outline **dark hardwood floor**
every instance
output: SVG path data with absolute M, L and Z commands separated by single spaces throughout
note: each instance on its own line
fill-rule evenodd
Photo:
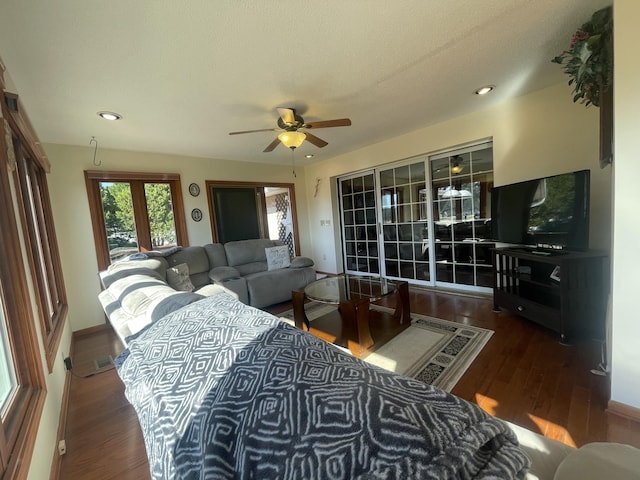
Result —
M 595 441 L 621 442 L 640 447 L 640 422 L 607 413 L 606 406 L 609 395 L 609 378 L 592 374 L 590 370 L 598 365 L 601 359 L 600 345 L 586 340 L 571 346 L 560 345 L 555 334 L 524 319 L 505 313 L 494 313 L 491 299 L 411 288 L 410 299 L 412 312 L 423 314 L 490 329 L 495 333 L 451 393 L 480 405 L 487 412 L 572 446 L 578 446 Z M 96 373 L 94 359 L 109 355 L 115 357 L 123 349 L 114 333 L 106 329 L 100 332 L 74 338 L 73 371 L 65 437 L 67 444 L 67 453 L 62 459 L 59 479 L 68 480 L 80 479 L 103 480 L 150 479 L 143 440 L 135 413 L 124 397 L 124 389 L 115 370 L 109 367 Z M 274 314 L 292 308 L 289 302 L 269 309 Z

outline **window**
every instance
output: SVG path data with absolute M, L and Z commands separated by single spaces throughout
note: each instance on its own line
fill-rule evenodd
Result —
M 188 242 L 179 175 L 146 173 L 85 171 L 99 269 L 103 270 L 113 262 L 135 252 L 166 248 L 178 245 L 187 246 Z
M 27 119 L 16 110 L 9 112 L 3 97 L 0 107 L 0 224 L 0 296 L 0 475 L 4 478 L 26 478 L 31 458 L 46 394 L 38 341 L 36 315 L 42 319 L 45 348 L 48 359 L 54 359 L 66 309 L 55 242 L 51 245 L 53 230 L 44 175 L 48 163 L 41 153 Z M 30 175 L 39 171 L 32 185 L 34 202 L 38 196 L 39 205 L 32 211 L 26 212 L 21 177 L 25 165 L 32 169 Z M 32 300 L 27 277 L 33 278 L 33 287 L 36 298 Z M 45 319 L 42 313 L 54 310 L 59 313 Z M 47 276 L 46 283 L 40 283 L 36 280 L 39 275 Z M 34 249 L 42 250 L 42 258 L 34 256 Z M 0 73 L 0 91 L 5 87 Z M 47 305 L 42 305 L 42 298 L 47 298 Z M 40 236 L 32 236 L 36 230 Z M 26 245 L 34 245 L 30 251 Z M 37 309 L 31 308 L 35 302 Z
M 45 171 L 17 136 L 13 141 L 16 163 L 16 186 L 21 202 L 20 207 L 23 213 L 26 243 L 30 248 L 29 254 L 33 280 L 38 300 L 39 316 L 47 354 L 48 368 L 51 373 L 68 308 L 60 261 L 57 251 L 57 244 L 50 205 Z

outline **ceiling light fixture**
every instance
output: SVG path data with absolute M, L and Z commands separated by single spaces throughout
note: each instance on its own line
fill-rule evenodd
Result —
M 286 131 L 278 135 L 278 139 L 286 146 L 292 150 L 300 146 L 306 138 L 306 136 L 304 133 L 296 131 Z
M 113 121 L 122 119 L 122 115 L 119 114 L 114 112 L 105 111 L 101 111 L 97 113 L 102 119 Z
M 305 158 L 312 158 L 315 156 L 312 154 L 309 154 L 305 155 Z
M 495 89 L 495 86 L 493 85 L 489 85 L 478 88 L 474 93 L 477 95 L 483 95 L 487 94 Z
M 462 160 L 460 156 L 455 156 L 452 160 L 452 164 L 450 169 L 451 173 L 456 175 L 462 172 L 463 168 L 462 164 L 461 166 Z

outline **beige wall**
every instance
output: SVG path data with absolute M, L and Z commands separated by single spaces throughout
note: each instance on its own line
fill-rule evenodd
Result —
M 97 273 L 97 263 L 83 171 L 91 170 L 178 173 L 181 177 L 184 204 L 187 214 L 187 225 L 190 245 L 199 245 L 211 242 L 210 218 L 206 192 L 204 188 L 206 180 L 226 180 L 294 183 L 297 201 L 301 251 L 303 255 L 310 255 L 309 229 L 306 217 L 306 197 L 305 186 L 300 173 L 294 179 L 289 165 L 279 166 L 158 154 L 98 149 L 97 158 L 101 163 L 100 167 L 93 166 L 93 147 L 76 147 L 46 144 L 44 148 L 52 165 L 52 170 L 48 180 L 70 310 L 71 326 L 74 331 L 104 323 L 104 315 L 97 298 L 100 288 Z M 201 186 L 201 194 L 196 198 L 188 194 L 188 185 L 194 181 Z M 189 213 L 195 207 L 202 209 L 204 217 L 200 223 L 191 220 Z
M 340 271 L 340 251 L 334 241 L 339 232 L 335 210 L 335 197 L 331 195 L 332 177 L 403 159 L 439 151 L 481 139 L 494 138 L 494 178 L 497 185 L 582 169 L 591 169 L 591 215 L 590 248 L 609 249 L 611 241 L 611 168 L 600 169 L 598 161 L 598 110 L 571 103 L 571 88 L 564 83 L 505 102 L 495 107 L 416 131 L 307 167 L 305 171 L 307 183 L 310 233 L 312 241 L 312 254 L 319 270 L 335 273 Z M 333 219 L 331 227 L 320 226 L 320 220 Z M 316 182 L 319 182 L 318 195 L 313 198 Z
M 614 88 L 615 129 L 614 140 L 615 147 L 614 176 L 615 191 L 613 245 L 612 353 L 611 400 L 640 409 L 640 323 L 638 301 L 638 277 L 640 270 L 639 242 L 640 238 L 640 222 L 634 220 L 638 212 L 638 180 L 640 176 L 639 142 L 640 122 L 637 117 L 640 110 L 640 94 L 638 90 L 640 74 L 636 44 L 637 20 L 640 16 L 640 3 L 636 0 L 616 0 L 614 4 L 615 83 Z

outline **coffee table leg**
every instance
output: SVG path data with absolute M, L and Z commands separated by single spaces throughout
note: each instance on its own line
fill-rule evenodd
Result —
M 305 325 L 308 332 L 310 323 L 306 315 L 304 307 L 304 300 L 305 298 L 304 289 L 292 290 L 292 298 L 293 310 L 295 326 L 301 330 L 305 330 Z
M 360 357 L 373 345 L 373 341 L 370 330 L 369 300 L 358 300 L 356 301 L 349 301 L 341 302 L 339 308 L 347 340 L 347 345 L 349 349 L 355 356 Z
M 396 293 L 396 308 L 393 315 L 394 320 L 400 324 L 404 324 L 406 322 L 410 323 L 411 319 L 410 314 L 410 306 L 408 282 L 404 281 L 398 281 L 397 283 L 398 285 Z

